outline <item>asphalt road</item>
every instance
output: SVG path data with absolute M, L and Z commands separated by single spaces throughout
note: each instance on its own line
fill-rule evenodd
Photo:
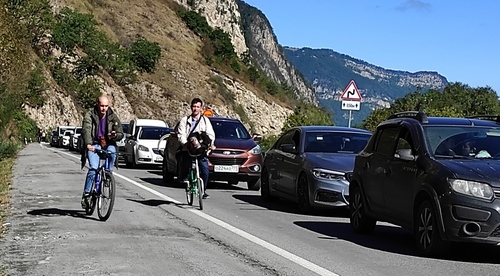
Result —
M 455 246 L 448 257 L 441 259 L 424 258 L 416 256 L 411 233 L 393 225 L 380 223 L 372 235 L 354 235 L 350 229 L 347 213 L 343 210 L 323 212 L 308 216 L 298 214 L 294 204 L 284 202 L 266 203 L 261 200 L 258 192 L 245 190 L 246 185 L 231 186 L 220 183 L 210 183 L 208 192 L 212 198 L 206 200 L 204 210 L 200 211 L 194 206 L 187 206 L 183 189 L 163 185 L 159 168 L 125 169 L 115 170 L 115 177 L 118 183 L 115 207 L 109 221 L 100 222 L 96 214 L 87 217 L 79 206 L 86 170 L 80 170 L 79 157 L 63 149 L 57 149 L 34 143 L 21 150 L 16 166 L 11 199 L 11 215 L 6 222 L 7 230 L 1 242 L 1 264 L 9 275 L 399 275 L 500 275 L 500 248 L 467 245 Z

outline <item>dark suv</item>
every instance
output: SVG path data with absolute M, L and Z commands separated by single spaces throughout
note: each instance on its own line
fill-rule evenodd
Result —
M 247 182 L 248 189 L 253 190 L 260 190 L 260 175 L 263 159 L 260 147 L 257 143 L 262 137 L 258 134 L 250 135 L 244 125 L 237 119 L 218 117 L 207 117 L 210 121 L 213 127 L 215 134 L 215 144 L 216 148 L 208 157 L 208 162 L 210 174 L 209 179 L 216 181 L 226 181 L 233 186 L 240 181 Z M 174 133 L 167 138 L 167 143 L 164 152 L 164 157 L 162 169 L 163 173 L 163 182 L 168 183 L 173 182 L 175 176 L 177 176 L 180 169 L 177 163 L 179 152 L 181 146 L 177 137 L 177 124 L 174 129 Z
M 500 244 L 500 116 L 478 116 L 474 118 L 459 118 L 427 117 L 424 112 L 411 111 L 394 114 L 380 124 L 363 151 L 356 157 L 353 174 L 350 178 L 350 221 L 352 229 L 359 233 L 368 233 L 373 231 L 377 220 L 389 222 L 413 230 L 418 252 L 425 256 L 434 256 L 444 254 L 447 250 L 450 242 L 470 242 L 492 244 Z

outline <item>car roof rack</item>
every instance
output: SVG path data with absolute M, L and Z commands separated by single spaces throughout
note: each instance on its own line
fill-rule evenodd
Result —
M 412 118 L 422 123 L 428 123 L 428 119 L 426 114 L 422 111 L 404 111 L 406 112 L 401 112 L 390 115 L 388 119 L 401 118 Z
M 472 119 L 487 120 L 496 122 L 500 123 L 500 115 L 476 115 L 472 116 L 469 116 L 465 118 Z

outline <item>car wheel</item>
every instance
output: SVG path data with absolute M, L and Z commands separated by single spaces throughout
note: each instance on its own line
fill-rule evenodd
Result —
M 258 191 L 260 189 L 261 185 L 261 183 L 260 178 L 256 178 L 258 179 L 253 179 L 247 182 L 248 191 L 249 190 Z
M 371 218 L 366 215 L 364 203 L 362 194 L 360 188 L 356 186 L 352 189 L 352 193 L 350 196 L 349 204 L 350 218 L 350 225 L 354 232 L 359 233 L 363 233 L 365 234 L 373 232 L 376 225 L 376 220 Z
M 414 228 L 414 232 L 415 240 L 418 252 L 422 255 L 427 256 L 438 256 L 444 254 L 448 250 L 450 243 L 442 239 L 440 235 L 436 217 L 435 211 L 431 203 L 427 199 L 420 204 L 417 213 L 415 217 Z
M 264 169 L 262 172 L 260 180 L 261 180 L 261 186 L 260 190 L 261 196 L 265 202 L 266 201 L 269 202 L 277 200 L 277 197 L 273 196 L 270 190 L 270 186 L 269 175 L 267 171 L 268 170 L 264 168 Z
M 310 204 L 309 197 L 309 193 L 308 182 L 306 176 L 302 173 L 299 178 L 298 188 L 297 191 L 297 195 L 299 211 L 304 214 L 308 214 L 312 212 L 312 208 Z
M 132 168 L 133 166 L 132 162 L 129 161 L 129 158 L 131 157 L 127 156 L 125 158 L 125 164 L 127 168 Z

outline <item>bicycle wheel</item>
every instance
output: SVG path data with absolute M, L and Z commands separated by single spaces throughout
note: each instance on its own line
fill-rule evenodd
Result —
M 204 185 L 203 180 L 200 178 L 198 178 L 197 185 L 198 195 L 199 205 L 199 209 L 202 210 L 203 210 L 203 203 Z
M 115 181 L 114 177 L 111 173 L 107 172 L 103 178 L 104 180 L 101 187 L 101 192 L 98 198 L 98 206 L 97 210 L 98 216 L 101 221 L 106 221 L 110 216 L 114 205 L 115 195 Z
M 193 172 L 194 171 L 190 170 L 188 180 L 189 178 L 189 183 L 187 184 L 186 193 L 187 202 L 190 207 L 193 203 L 194 195 L 196 191 L 194 190 L 196 189 L 195 184 L 190 180 L 193 179 L 193 175 L 192 177 Z

